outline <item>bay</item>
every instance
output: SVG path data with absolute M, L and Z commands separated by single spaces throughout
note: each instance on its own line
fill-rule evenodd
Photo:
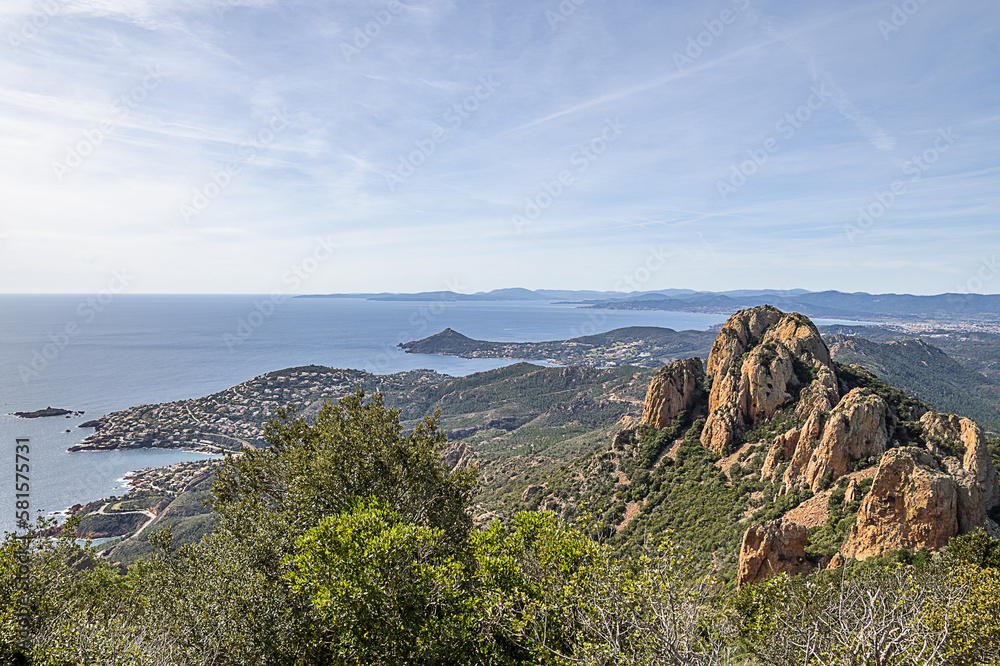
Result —
M 269 296 L 124 295 L 99 297 L 72 295 L 0 295 L 0 451 L 7 451 L 0 469 L 0 531 L 14 525 L 14 439 L 30 438 L 31 510 L 53 511 L 124 492 L 122 478 L 128 471 L 200 458 L 204 455 L 178 451 L 66 452 L 67 448 L 82 441 L 92 431 L 76 428 L 82 422 L 130 406 L 201 397 L 270 371 L 309 363 L 385 374 L 423 367 L 456 376 L 502 367 L 515 361 L 404 354 L 396 344 L 422 338 L 449 327 L 476 339 L 517 342 L 567 339 L 634 325 L 703 330 L 726 319 L 723 315 L 672 312 L 588 310 L 569 304 L 527 301 L 461 302 L 449 301 L 401 302 L 354 299 L 273 299 Z M 13 411 L 32 411 L 48 406 L 85 411 L 83 417 L 24 420 L 8 416 Z

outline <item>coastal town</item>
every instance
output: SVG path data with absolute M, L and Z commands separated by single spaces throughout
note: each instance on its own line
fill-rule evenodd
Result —
M 378 391 L 393 394 L 404 393 L 445 380 L 447 376 L 428 370 L 415 370 L 389 375 L 375 375 L 367 372 L 311 365 L 265 373 L 243 383 L 205 397 L 157 404 L 143 404 L 108 414 L 78 426 L 84 428 L 92 427 L 95 431 L 81 443 L 71 447 L 69 451 L 91 451 L 148 448 L 176 448 L 205 453 L 234 452 L 262 447 L 265 423 L 277 416 L 280 408 L 293 408 L 298 416 L 312 418 L 327 401 L 336 402 L 359 387 L 369 394 Z
M 372 376 L 360 371 L 340 370 L 318 366 L 307 366 L 263 374 L 246 382 L 206 397 L 152 405 L 144 404 L 109 414 L 82 426 L 92 426 L 96 431 L 77 446 L 70 447 L 70 451 L 146 448 L 180 448 L 209 453 L 256 448 L 263 444 L 264 423 L 277 415 L 279 407 L 293 407 L 299 415 L 314 412 L 327 400 L 335 401 L 353 390 L 355 386 L 369 384 Z

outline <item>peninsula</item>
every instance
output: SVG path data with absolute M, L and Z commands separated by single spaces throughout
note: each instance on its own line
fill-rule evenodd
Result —
M 676 331 L 670 328 L 652 327 L 626 327 L 603 333 L 558 341 L 534 342 L 491 342 L 472 339 L 450 328 L 422 340 L 402 343 L 397 345 L 407 353 L 449 355 L 467 358 L 495 358 L 544 361 L 552 364 L 597 367 L 613 367 L 628 365 L 651 368 L 659 367 L 676 359 L 693 356 L 707 356 L 717 333 L 713 331 Z

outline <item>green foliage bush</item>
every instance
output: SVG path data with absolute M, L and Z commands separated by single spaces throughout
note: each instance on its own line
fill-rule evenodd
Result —
M 472 472 L 449 473 L 439 462 L 445 439 L 434 416 L 405 434 L 395 411 L 359 392 L 322 410 L 313 424 L 286 412 L 268 426 L 269 448 L 227 458 L 219 472 L 210 513 L 199 513 L 200 496 L 188 495 L 149 540 L 157 555 L 139 559 L 124 574 L 66 538 L 47 539 L 42 525 L 27 537 L 31 577 L 19 578 L 21 541 L 7 535 L 0 545 L 0 663 L 74 664 L 128 666 L 272 664 L 302 666 L 333 664 L 536 664 L 549 666 L 631 664 L 980 664 L 1000 660 L 1000 546 L 982 531 L 953 539 L 943 557 L 900 551 L 841 570 L 772 579 L 735 593 L 731 584 L 751 493 L 763 493 L 755 519 L 773 519 L 813 495 L 809 490 L 774 498 L 775 487 L 746 475 L 764 456 L 734 467 L 731 483 L 699 440 L 704 419 L 686 429 L 674 463 L 631 469 L 631 485 L 618 485 L 619 460 L 638 447 L 591 456 L 592 495 L 568 506 L 572 524 L 550 513 L 524 512 L 473 530 L 470 514 L 475 480 Z M 818 558 L 836 551 L 855 517 L 857 502 L 844 506 L 847 484 L 837 481 L 828 504 L 830 520 L 810 532 L 809 553 Z M 562 496 L 576 494 L 575 466 L 565 464 L 549 485 Z M 646 502 L 642 513 L 620 533 L 615 531 L 627 500 Z M 16 642 L 20 609 L 27 609 L 28 645 Z M 196 522 L 216 529 L 196 542 L 184 531 Z M 672 425 L 671 442 L 687 425 Z

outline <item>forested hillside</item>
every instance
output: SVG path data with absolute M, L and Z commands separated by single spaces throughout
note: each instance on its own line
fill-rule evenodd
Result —
M 732 317 L 716 338 L 707 362 L 689 358 L 658 369 L 539 368 L 524 363 L 455 380 L 421 372 L 365 380 L 383 386 L 381 394 L 358 390 L 333 402 L 305 404 L 304 417 L 281 407 L 262 433 L 268 445 L 227 456 L 215 469 L 188 467 L 156 475 L 158 489 L 93 504 L 61 532 L 46 521 L 0 546 L 0 662 L 18 664 L 522 664 L 991 664 L 1000 658 L 1000 574 L 998 440 L 988 440 L 972 420 L 938 412 L 859 366 L 834 362 L 816 327 L 802 316 L 761 307 Z M 152 526 L 101 556 L 73 541 L 78 531 L 136 521 L 146 512 L 157 514 Z M 321 384 L 325 369 L 314 366 L 279 375 Z
M 849 364 L 859 364 L 889 383 L 915 396 L 940 410 L 954 412 L 971 418 L 994 432 L 1000 432 L 1000 383 L 965 367 L 940 349 L 918 339 L 879 343 L 860 338 L 837 335 L 827 339 L 834 359 Z

